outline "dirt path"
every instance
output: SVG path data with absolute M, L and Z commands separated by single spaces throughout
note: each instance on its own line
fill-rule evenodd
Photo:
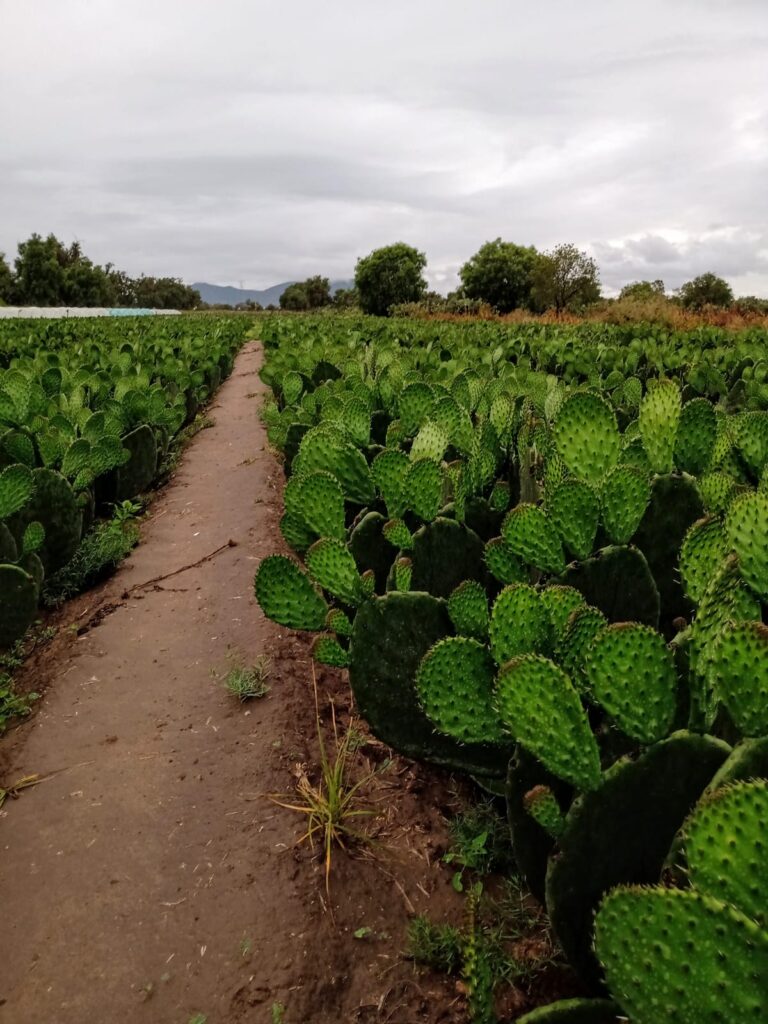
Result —
M 389 815 L 389 835 L 402 854 L 385 868 L 358 860 L 337 867 L 335 921 L 320 906 L 317 867 L 294 848 L 298 816 L 271 803 L 264 795 L 290 788 L 289 765 L 312 757 L 312 716 L 306 643 L 264 620 L 251 594 L 257 560 L 281 545 L 277 528 L 281 476 L 257 417 L 259 349 L 253 342 L 244 349 L 212 408 L 215 425 L 194 438 L 173 481 L 155 502 L 138 549 L 111 582 L 71 604 L 70 618 L 102 604 L 116 607 L 58 656 L 54 681 L 34 719 L 5 741 L 6 783 L 29 773 L 59 773 L 5 806 L 0 815 L 0 1018 L 1 1024 L 105 1024 L 110 1021 L 186 1024 L 198 1013 L 210 1024 L 271 1023 L 273 1002 L 286 1005 L 285 1024 L 363 1021 L 453 1020 L 436 1009 L 445 999 L 397 959 L 408 910 L 452 901 L 445 874 L 432 865 L 441 851 L 437 824 L 443 791 L 396 761 L 384 785 L 398 788 L 406 825 Z M 241 708 L 211 675 L 226 669 L 228 651 L 249 661 L 265 651 L 274 656 L 270 697 Z M 195 561 L 231 539 L 236 545 L 154 587 L 125 590 Z M 415 828 L 412 820 L 426 800 L 429 812 Z M 327 678 L 321 685 L 339 690 L 339 679 Z M 351 934 L 359 926 L 369 929 L 359 942 Z

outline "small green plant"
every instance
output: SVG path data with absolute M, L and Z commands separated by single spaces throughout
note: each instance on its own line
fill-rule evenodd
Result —
M 112 518 L 115 523 L 122 524 L 134 519 L 142 512 L 143 508 L 142 503 L 129 500 L 125 500 L 121 502 L 113 505 L 113 513 Z
M 454 876 L 453 884 L 456 891 L 463 891 L 463 877 L 466 869 L 482 876 L 495 871 L 504 871 L 512 868 L 512 856 L 508 825 L 498 812 L 490 799 L 484 799 L 460 812 L 449 824 L 453 848 L 443 857 L 445 864 L 455 864 L 458 869 Z
M 189 1024 L 207 1024 L 207 1016 L 201 1013 L 197 1013 L 192 1016 L 189 1021 Z
M 242 702 L 252 699 L 263 698 L 270 690 L 270 686 L 267 681 L 270 668 L 270 661 L 264 656 L 260 656 L 251 666 L 235 665 L 229 670 L 224 678 L 224 684 L 228 692 Z
M 83 539 L 70 562 L 44 581 L 43 602 L 47 607 L 55 607 L 91 586 L 114 570 L 119 563 L 124 560 L 140 539 L 137 524 L 121 512 L 121 518 L 114 518 L 97 524 Z
M 17 717 L 22 717 L 29 714 L 33 703 L 40 695 L 36 693 L 22 694 L 16 692 L 11 677 L 4 673 L 0 677 L 0 734 L 4 731 L 9 721 Z
M 284 1017 L 286 1009 L 282 1003 L 278 1002 L 273 1002 L 271 1009 L 271 1016 L 272 1024 L 284 1024 Z
M 299 774 L 296 790 L 301 802 L 297 804 L 285 802 L 274 797 L 270 798 L 280 806 L 307 815 L 307 829 L 298 842 L 308 840 L 311 846 L 318 840 L 323 850 L 326 892 L 330 891 L 330 874 L 334 847 L 346 849 L 349 844 L 365 845 L 371 842 L 370 837 L 354 825 L 359 819 L 373 816 L 377 813 L 372 809 L 359 806 L 361 791 L 375 777 L 375 770 L 369 770 L 353 782 L 350 776 L 351 757 L 349 731 L 342 737 L 339 736 L 334 708 L 331 704 L 334 749 L 329 751 L 323 737 L 320 718 L 316 679 L 313 665 L 313 683 L 316 711 L 316 726 L 320 758 L 320 775 L 317 783 L 312 782 L 303 770 Z
M 406 956 L 418 964 L 446 974 L 456 974 L 461 966 L 463 941 L 461 931 L 448 923 L 433 923 L 426 914 L 418 914 L 410 921 L 407 932 Z

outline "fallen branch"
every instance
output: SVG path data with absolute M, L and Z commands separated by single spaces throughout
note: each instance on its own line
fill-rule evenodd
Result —
M 184 565 L 177 569 L 150 579 L 142 583 L 136 584 L 126 589 L 122 595 L 123 599 L 127 598 L 131 593 L 170 578 L 188 570 L 199 566 L 210 560 L 225 549 L 237 546 L 237 542 L 229 538 L 228 541 L 194 562 Z

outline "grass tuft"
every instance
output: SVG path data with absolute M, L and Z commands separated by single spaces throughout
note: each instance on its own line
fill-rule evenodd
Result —
M 253 699 L 261 698 L 267 695 L 271 688 L 268 682 L 270 667 L 269 659 L 261 655 L 251 666 L 235 665 L 229 670 L 224 678 L 224 684 L 228 692 L 242 702 Z
M 463 939 L 460 930 L 448 923 L 433 923 L 426 914 L 419 914 L 410 921 L 407 932 L 405 956 L 420 965 L 447 974 L 457 974 L 462 966 L 463 954 Z
M 110 573 L 124 560 L 139 541 L 139 528 L 133 520 L 124 516 L 121 509 L 117 517 L 97 524 L 82 540 L 75 554 L 68 564 L 46 579 L 43 590 L 43 604 L 48 607 L 57 607 L 65 601 L 94 585 Z

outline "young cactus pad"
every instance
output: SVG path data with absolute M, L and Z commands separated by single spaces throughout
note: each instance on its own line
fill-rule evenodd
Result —
M 754 737 L 766 735 L 768 731 L 768 627 L 759 622 L 744 621 L 726 626 L 715 645 L 711 665 L 711 676 L 716 693 L 728 710 L 733 720 L 744 735 Z
M 354 557 L 343 541 L 325 538 L 316 542 L 307 552 L 305 561 L 311 575 L 327 592 L 348 605 L 356 606 L 362 599 L 360 579 Z
M 490 623 L 490 639 L 491 653 L 499 666 L 519 655 L 530 653 L 548 653 L 552 644 L 552 624 L 547 609 L 535 588 L 527 584 L 514 584 L 505 588 L 498 596 L 493 606 Z
M 570 472 L 592 484 L 597 484 L 617 463 L 621 447 L 621 439 L 616 422 L 615 414 L 609 403 L 599 395 L 589 392 L 577 392 L 565 400 L 561 406 L 553 427 L 554 438 L 558 453 Z
M 487 648 L 475 640 L 465 637 L 450 637 L 439 641 L 425 656 L 416 675 L 416 690 L 425 712 L 441 732 L 463 743 L 501 743 L 506 738 L 493 705 L 493 690 L 495 667 Z
M 698 520 L 692 525 L 686 534 L 681 547 L 679 559 L 679 567 L 686 594 L 690 599 L 698 604 L 702 599 L 709 583 L 721 567 L 730 550 L 730 546 L 724 525 L 720 519 L 711 517 Z
M 732 546 L 738 555 L 740 571 L 743 577 L 756 594 L 763 600 L 768 600 L 768 494 L 756 492 L 741 497 L 731 505 L 726 520 L 726 528 Z
M 22 509 L 31 497 L 34 490 L 34 476 L 28 467 L 23 465 L 11 465 L 4 469 L 0 475 L 0 520 L 6 519 Z
M 497 683 L 497 705 L 501 719 L 518 742 L 540 760 L 544 766 L 557 776 L 583 790 L 597 789 L 601 778 L 599 751 L 579 696 L 568 676 L 554 663 L 539 655 L 531 654 L 513 659 L 501 669 Z
M 768 781 L 762 779 L 724 787 L 701 802 L 684 828 L 686 858 L 691 884 L 699 890 L 733 905 L 745 914 L 765 926 L 768 921 L 768 899 L 765 892 L 765 879 L 768 872 L 768 845 L 765 838 L 768 819 Z
M 488 541 L 485 547 L 484 558 L 486 566 L 495 579 L 502 584 L 510 584 L 518 582 L 525 582 L 528 578 L 528 573 L 524 564 L 507 546 L 502 537 L 496 537 Z
M 644 515 L 651 498 L 651 488 L 647 473 L 635 466 L 619 465 L 614 468 L 605 479 L 601 491 L 602 518 L 606 533 L 614 544 L 627 544 L 635 534 Z
M 693 890 L 643 889 L 617 889 L 606 897 L 597 915 L 595 940 L 597 953 L 604 966 L 607 984 L 634 1024 L 757 1024 L 765 1019 L 768 984 L 768 933 L 731 906 Z
M 679 387 L 675 382 L 665 379 L 658 379 L 651 387 L 641 402 L 639 416 L 639 425 L 641 437 L 653 471 L 659 473 L 669 473 L 673 468 L 674 461 L 673 457 L 681 411 L 681 400 Z
M 585 559 L 591 554 L 597 532 L 600 509 L 598 499 L 592 487 L 583 481 L 568 479 L 559 484 L 554 490 L 547 502 L 549 514 L 566 546 L 576 558 Z
M 586 673 L 592 695 L 605 709 L 622 732 L 642 743 L 648 744 L 663 738 L 669 731 L 676 711 L 677 679 L 673 658 L 661 635 L 651 628 L 634 623 L 617 623 L 603 630 L 593 641 L 586 658 Z
M 555 525 L 542 509 L 531 504 L 521 503 L 508 513 L 502 525 L 502 536 L 507 547 L 511 553 L 526 563 L 534 566 L 544 572 L 557 574 L 564 571 L 566 564 L 559 535 Z
M 265 615 L 272 620 L 289 628 L 313 631 L 323 629 L 327 610 L 327 605 L 310 580 L 291 559 L 281 555 L 273 555 L 266 558 L 260 563 L 255 580 L 255 595 Z
M 453 591 L 448 600 L 448 611 L 457 633 L 483 641 L 488 638 L 489 622 L 488 600 L 485 590 L 479 582 L 472 580 L 465 580 Z

